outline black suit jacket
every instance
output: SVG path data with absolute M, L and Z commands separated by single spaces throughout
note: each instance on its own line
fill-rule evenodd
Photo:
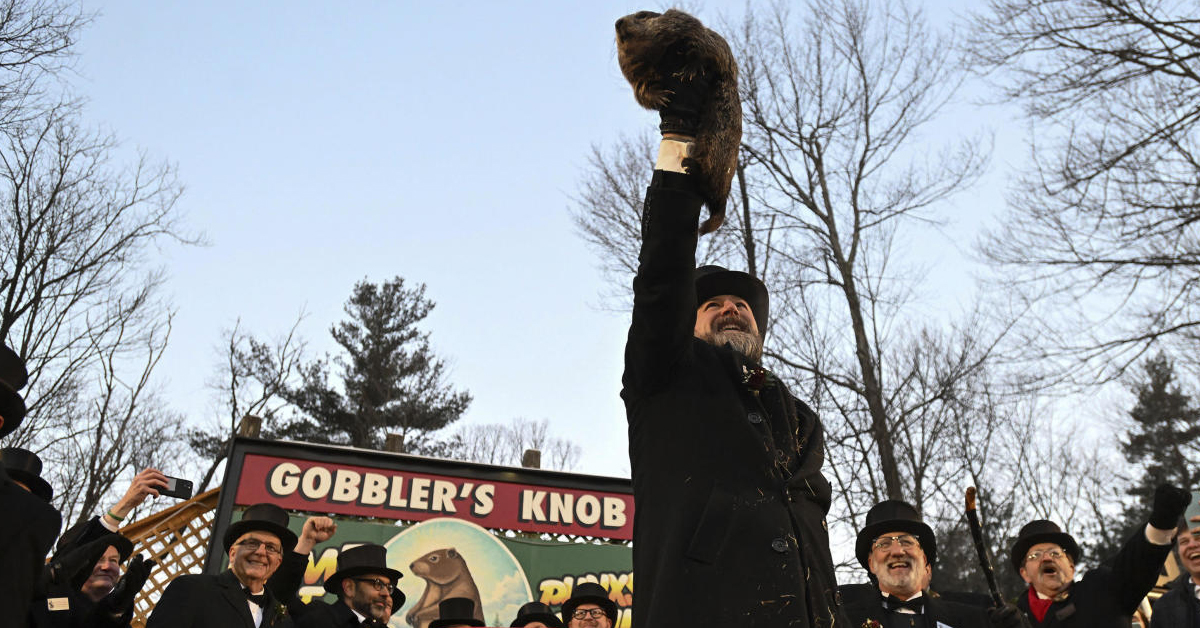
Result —
M 633 561 L 639 587 L 634 599 L 634 627 L 669 628 L 676 626 L 736 626 L 740 628 L 827 627 L 839 613 L 825 517 L 831 498 L 831 486 L 822 474 L 823 432 L 815 413 L 777 383 L 755 395 L 743 382 L 743 358 L 727 346 L 717 347 L 692 337 L 697 307 L 693 278 L 700 200 L 686 174 L 656 172 L 645 201 L 640 267 L 634 282 L 634 308 L 625 353 L 622 397 L 627 411 L 633 489 L 636 503 Z M 779 443 L 771 426 L 782 420 L 792 426 L 790 442 Z M 785 474 L 775 463 L 779 451 L 795 463 Z
M 162 594 L 146 624 L 146 628 L 254 628 L 253 619 L 241 584 L 229 569 L 218 575 L 184 575 L 173 580 Z M 268 598 L 260 628 L 292 628 L 293 622 L 289 616 L 280 616 L 277 612 L 278 604 L 269 587 L 265 590 Z
M 45 593 L 35 591 L 35 586 L 39 581 L 46 557 L 60 530 L 61 516 L 52 506 L 19 486 L 0 468 L 0 511 L 7 515 L 0 518 L 0 573 L 4 575 L 5 584 L 0 589 L 0 628 L 24 628 L 35 595 Z
M 332 604 L 328 604 L 320 600 L 314 600 L 304 607 L 303 615 L 298 615 L 296 622 L 297 628 L 353 628 L 361 625 L 361 621 L 347 605 L 340 600 Z
M 1147 540 L 1143 529 L 1138 529 L 1113 558 L 1089 570 L 1080 580 L 1071 585 L 1065 598 L 1052 604 L 1042 622 L 1038 623 L 1030 611 L 1027 591 L 1018 596 L 1017 605 L 1027 616 L 1032 624 L 1041 628 L 1129 628 L 1131 617 L 1141 601 L 1156 583 L 1159 571 L 1171 549 L 1171 545 L 1154 545 Z
M 909 626 L 906 616 L 884 610 L 880 590 L 872 584 L 870 590 L 861 594 L 847 595 L 847 587 L 842 588 L 845 612 L 852 628 L 857 628 L 870 619 L 878 621 L 886 628 L 900 628 Z M 987 613 L 984 609 L 950 601 L 925 593 L 924 614 L 930 628 L 936 628 L 939 623 L 952 628 L 985 628 L 989 626 Z M 861 585 L 852 585 L 856 588 Z

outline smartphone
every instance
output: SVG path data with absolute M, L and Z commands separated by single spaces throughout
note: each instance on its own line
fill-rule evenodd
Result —
M 160 496 L 174 497 L 180 499 L 188 499 L 192 497 L 193 487 L 193 482 L 188 480 L 167 476 L 167 488 L 159 490 Z
M 1192 501 L 1184 513 L 1184 517 L 1189 529 L 1194 529 L 1200 526 L 1200 522 L 1193 522 L 1191 517 L 1200 517 L 1200 491 L 1192 491 L 1191 495 Z

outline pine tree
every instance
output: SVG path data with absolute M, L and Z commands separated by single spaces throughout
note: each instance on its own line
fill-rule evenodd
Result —
M 435 356 L 429 344 L 429 334 L 418 327 L 436 305 L 425 296 L 425 285 L 407 289 L 403 278 L 398 277 L 379 285 L 364 280 L 356 284 L 344 309 L 349 318 L 331 327 L 332 336 L 345 353 L 332 359 L 342 379 L 340 390 L 329 382 L 330 359 L 318 360 L 301 369 L 302 384 L 288 392 L 288 400 L 307 416 L 289 424 L 280 436 L 313 442 L 330 442 L 368 448 L 381 448 L 387 433 L 399 434 L 402 452 L 422 453 L 437 444 L 431 442 L 428 435 L 458 419 L 472 400 L 468 393 L 456 391 L 445 381 L 445 363 Z
M 1105 536 L 1091 551 L 1095 559 L 1106 558 L 1114 554 L 1129 536 L 1145 526 L 1155 489 L 1164 482 L 1194 490 L 1200 481 L 1200 473 L 1195 462 L 1200 461 L 1196 440 L 1200 433 L 1200 411 L 1193 404 L 1191 395 L 1185 394 L 1177 381 L 1173 361 L 1161 353 L 1144 363 L 1144 379 L 1130 387 L 1137 400 L 1129 415 L 1132 425 L 1123 435 L 1121 449 L 1126 459 L 1131 465 L 1130 474 L 1132 482 L 1125 492 L 1129 495 L 1120 524 L 1109 528 Z

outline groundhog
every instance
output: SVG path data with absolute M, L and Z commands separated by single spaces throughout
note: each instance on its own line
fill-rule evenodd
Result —
M 475 603 L 474 610 L 475 618 L 484 622 L 483 609 L 479 591 L 464 558 L 453 548 L 432 550 L 409 565 L 413 573 L 426 581 L 426 587 L 420 599 L 406 615 L 407 622 L 415 628 L 427 628 L 430 622 L 439 618 L 438 603 L 447 598 L 459 597 L 472 599 Z
M 737 162 L 741 136 L 742 113 L 737 84 L 737 66 L 727 41 L 690 15 L 672 8 L 661 14 L 644 10 L 621 18 L 616 23 L 618 61 L 623 74 L 633 87 L 636 101 L 647 109 L 660 110 L 669 102 L 671 94 L 663 86 L 658 67 L 666 52 L 678 44 L 684 47 L 689 63 L 680 73 L 680 78 L 688 79 L 703 73 L 710 81 L 712 95 L 701 114 L 697 136 L 689 157 L 682 162 L 690 175 L 699 176 L 701 191 L 711 215 L 700 225 L 699 232 L 703 234 L 714 232 L 724 221 L 726 204 Z

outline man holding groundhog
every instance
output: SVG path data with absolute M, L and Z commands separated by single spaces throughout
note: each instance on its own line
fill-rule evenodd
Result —
M 678 49 L 653 62 L 671 98 L 661 110 L 663 139 L 644 206 L 640 263 L 634 283 L 634 308 L 626 349 L 622 396 L 627 409 L 633 489 L 637 506 L 634 535 L 634 571 L 638 576 L 633 615 L 634 627 L 712 626 L 765 627 L 847 625 L 839 609 L 825 517 L 831 501 L 831 486 L 822 474 L 823 434 L 818 416 L 761 364 L 763 332 L 768 328 L 769 295 L 763 283 L 752 275 L 715 266 L 694 267 L 701 200 L 696 182 L 682 164 L 701 123 L 698 114 L 712 90 L 704 73 L 685 80 L 677 69 L 689 62 L 687 49 Z

